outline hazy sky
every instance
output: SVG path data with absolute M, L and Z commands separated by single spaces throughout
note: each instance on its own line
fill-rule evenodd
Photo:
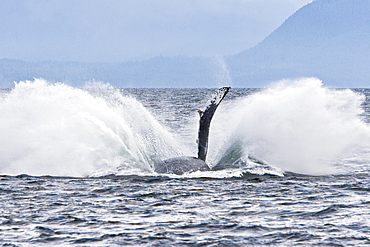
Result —
M 301 7 L 313 1 L 311 0 L 134 0 L 0 0 L 0 58 L 13 58 L 31 61 L 47 60 L 92 61 L 116 62 L 130 60 L 145 59 L 156 56 L 199 55 L 225 55 L 237 53 L 255 45 L 274 30 L 288 17 Z

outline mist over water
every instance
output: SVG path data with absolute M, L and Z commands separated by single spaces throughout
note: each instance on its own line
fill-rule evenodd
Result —
M 134 174 L 138 175 L 153 174 L 153 164 L 164 159 L 184 155 L 196 155 L 197 116 L 187 114 L 195 109 L 205 107 L 202 95 L 165 95 L 175 101 L 173 109 L 169 99 L 160 102 L 162 91 L 152 95 L 153 99 L 146 99 L 146 103 L 157 110 L 156 114 L 126 92 L 101 83 L 91 83 L 82 88 L 75 88 L 59 83 L 53 84 L 41 79 L 16 83 L 15 88 L 3 95 L 0 99 L 0 173 L 12 175 L 20 174 L 70 176 L 100 176 L 110 174 Z M 212 167 L 220 163 L 230 164 L 256 174 L 281 174 L 285 171 L 309 174 L 321 174 L 338 172 L 338 164 L 349 158 L 353 158 L 359 153 L 369 151 L 366 147 L 369 143 L 369 127 L 361 118 L 364 96 L 349 90 L 337 90 L 325 88 L 320 80 L 313 78 L 280 81 L 263 90 L 256 91 L 243 96 L 233 97 L 233 88 L 216 113 L 211 126 L 208 161 Z M 220 176 L 220 171 L 203 173 L 199 176 Z M 164 123 L 168 120 L 177 128 L 172 129 Z M 266 164 L 255 163 L 250 157 L 266 162 Z M 221 176 L 226 176 L 227 171 L 221 171 Z M 236 171 L 232 176 L 240 174 Z

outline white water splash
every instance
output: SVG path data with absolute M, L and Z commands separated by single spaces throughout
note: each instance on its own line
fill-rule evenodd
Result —
M 320 174 L 331 173 L 335 171 L 333 166 L 339 159 L 347 157 L 357 150 L 369 144 L 369 129 L 366 123 L 362 121 L 359 115 L 362 113 L 361 104 L 365 98 L 361 95 L 357 94 L 350 90 L 334 90 L 323 87 L 321 81 L 314 78 L 292 80 L 283 80 L 263 91 L 246 97 L 228 106 L 228 112 L 222 113 L 223 117 L 214 121 L 215 128 L 221 129 L 225 132 L 232 133 L 227 137 L 222 134 L 225 144 L 219 148 L 218 160 L 228 154 L 224 152 L 242 152 L 244 156 L 250 155 L 263 160 L 274 166 L 280 167 L 286 171 L 311 174 Z M 220 140 L 214 131 L 213 138 Z M 239 145 L 240 150 L 235 150 Z M 217 128 L 217 120 L 220 122 Z
M 125 96 L 117 90 L 105 84 L 97 84 L 89 85 L 83 89 L 74 88 L 63 84 L 52 84 L 36 78 L 33 82 L 28 81 L 17 83 L 14 90 L 0 97 L 0 174 L 18 175 L 23 173 L 33 175 L 82 176 L 97 176 L 109 174 L 151 174 L 153 164 L 164 159 L 191 153 L 185 145 L 180 145 L 166 129 L 158 123 L 152 114 L 145 109 L 141 103 L 129 96 Z M 311 174 L 321 174 L 335 171 L 332 164 L 341 163 L 351 159 L 352 154 L 365 146 L 369 146 L 369 128 L 360 118 L 363 96 L 348 90 L 333 90 L 325 88 L 317 78 L 281 81 L 267 89 L 241 99 L 223 102 L 216 113 L 211 126 L 210 149 L 208 161 L 212 164 L 232 153 L 245 162 L 245 166 L 239 170 L 210 172 L 209 176 L 235 176 L 244 171 L 261 174 L 282 174 L 277 167 L 288 171 Z M 261 166 L 248 160 L 249 155 L 267 162 L 270 166 Z M 193 125 L 187 128 L 196 129 Z
M 14 175 L 19 174 L 73 176 L 102 175 L 109 173 L 129 173 L 133 170 L 150 171 L 153 163 L 166 158 L 181 155 L 180 147 L 172 137 L 138 101 L 131 97 L 125 97 L 115 89 L 107 85 L 90 85 L 85 90 L 75 88 L 62 84 L 52 84 L 38 78 L 33 81 L 18 82 L 12 91 L 0 99 L 0 114 L 2 118 L 0 122 L 0 173 Z

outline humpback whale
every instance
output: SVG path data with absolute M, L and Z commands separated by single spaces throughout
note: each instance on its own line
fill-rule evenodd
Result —
M 204 111 L 198 110 L 200 117 L 199 123 L 198 138 L 198 157 L 187 156 L 183 156 L 171 158 L 163 161 L 160 163 L 154 165 L 154 171 L 158 173 L 173 174 L 181 175 L 187 172 L 204 171 L 209 171 L 210 169 L 206 162 L 206 158 L 208 147 L 208 141 L 210 125 L 213 116 L 217 108 L 228 92 L 231 87 L 222 87 L 216 91 L 211 100 L 209 104 Z

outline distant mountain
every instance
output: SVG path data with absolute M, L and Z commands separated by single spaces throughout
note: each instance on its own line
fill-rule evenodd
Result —
M 160 87 L 164 88 L 169 87 L 215 87 L 221 85 L 226 81 L 229 82 L 228 74 L 225 63 L 222 57 L 193 57 L 180 56 L 176 57 L 157 57 L 144 61 L 116 63 L 97 63 L 75 62 L 58 62 L 54 61 L 34 62 L 27 62 L 19 60 L 9 59 L 0 59 L 0 87 L 5 88 L 13 87 L 13 82 L 23 80 L 33 80 L 33 78 L 44 78 L 51 82 L 61 82 L 75 86 L 81 86 L 87 81 L 101 81 L 109 83 L 116 87 Z
M 52 62 L 26 62 L 18 60 L 0 59 L 0 87 L 13 87 L 13 81 L 26 80 L 31 80 L 35 77 L 41 77 L 51 81 L 57 81 L 79 86 L 85 82 L 93 80 L 108 82 L 117 87 L 215 87 L 223 85 L 231 85 L 235 87 L 264 87 L 268 82 L 279 80 L 283 78 L 306 77 L 314 76 L 323 80 L 325 85 L 337 87 L 370 87 L 370 0 L 316 0 L 300 9 L 286 20 L 282 25 L 255 47 L 229 57 L 158 57 L 143 61 L 115 63 Z
M 245 87 L 266 85 L 268 81 L 294 77 L 314 76 L 323 80 L 325 84 L 340 87 L 346 87 L 351 86 L 358 87 L 370 85 L 370 0 L 317 0 L 300 9 L 286 20 L 280 27 L 256 46 L 233 56 L 227 58 L 227 60 L 234 84 Z

